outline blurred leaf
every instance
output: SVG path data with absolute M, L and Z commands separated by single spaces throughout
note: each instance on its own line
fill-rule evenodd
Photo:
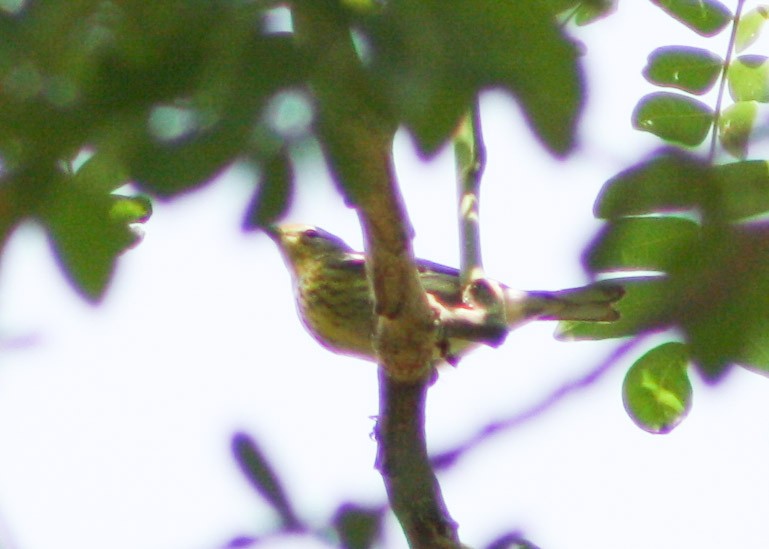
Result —
M 381 8 L 380 0 L 341 0 L 341 3 L 346 7 L 353 11 L 365 14 L 375 13 Z
M 561 323 L 560 336 L 566 339 L 613 337 L 632 334 L 674 325 L 685 335 L 694 363 L 706 379 L 716 381 L 734 363 L 769 373 L 769 225 L 748 219 L 769 212 L 769 164 L 764 161 L 745 161 L 710 167 L 685 156 L 660 155 L 620 174 L 605 184 L 596 206 L 597 214 L 614 220 L 594 242 L 587 253 L 588 268 L 632 268 L 633 264 L 667 271 L 667 278 L 638 283 L 617 280 L 626 286 L 626 295 L 619 303 L 620 321 L 611 324 Z M 663 230 L 661 241 L 655 241 L 653 226 L 674 227 L 683 222 L 674 218 L 621 218 L 671 210 L 692 210 L 700 214 L 702 226 L 696 239 L 686 235 L 688 230 Z M 663 251 L 667 244 L 669 253 L 666 257 Z
M 655 49 L 649 56 L 647 64 L 643 72 L 645 78 L 650 82 L 657 85 L 677 88 L 695 94 L 704 94 L 712 88 L 723 68 L 723 60 L 717 55 L 705 49 L 682 46 L 669 46 Z
M 242 471 L 255 489 L 274 509 L 280 517 L 284 528 L 288 530 L 302 530 L 302 526 L 289 501 L 280 481 L 266 458 L 254 439 L 245 433 L 236 433 L 232 440 L 232 447 L 233 453 Z
M 710 166 L 688 156 L 662 153 L 622 172 L 605 183 L 599 194 L 593 211 L 597 218 L 614 219 L 623 217 L 677 211 L 699 210 L 722 220 L 735 221 L 769 211 L 769 174 L 767 162 L 761 161 L 746 161 Z
M 579 26 L 583 26 L 594 22 L 607 16 L 616 10 L 616 0 L 592 0 L 590 1 L 583 1 L 577 9 L 575 16 L 575 23 Z
M 703 36 L 714 36 L 723 30 L 733 18 L 731 11 L 723 4 L 716 0 L 651 0 L 657 5 L 673 17 L 694 31 Z
M 171 196 L 207 183 L 253 145 L 257 147 L 265 144 L 252 139 L 254 135 L 254 124 L 271 98 L 282 89 L 293 85 L 302 80 L 306 64 L 293 42 L 283 35 L 252 37 L 234 59 L 230 59 L 231 67 L 227 78 L 233 86 L 225 90 L 216 88 L 217 83 L 213 82 L 192 102 L 194 115 L 201 120 L 179 139 L 166 140 L 152 134 L 148 116 L 134 126 L 134 139 L 126 154 L 132 177 L 145 189 L 163 196 Z M 266 148 L 274 148 L 276 143 L 270 142 Z
M 750 224 L 706 228 L 698 245 L 691 248 L 671 274 L 675 297 L 671 302 L 671 315 L 683 331 L 690 346 L 691 355 L 703 376 L 712 381 L 719 379 L 734 362 L 766 370 L 769 353 L 769 333 L 766 329 L 769 307 L 769 226 L 765 223 Z
M 723 218 L 729 220 L 739 220 L 764 213 L 769 211 L 769 162 L 760 160 L 752 160 L 713 166 L 712 171 L 717 187 L 716 192 L 720 201 L 719 205 Z
M 0 255 L 2 253 L 5 243 L 21 219 L 27 215 L 27 212 L 20 211 L 19 205 L 16 202 L 9 186 L 4 186 L 0 183 Z
M 364 508 L 347 502 L 338 508 L 332 520 L 339 537 L 343 549 L 367 549 L 374 546 L 380 538 L 384 516 L 384 508 Z
M 423 153 L 431 154 L 447 141 L 478 91 L 486 88 L 501 87 L 510 91 L 517 98 L 532 129 L 553 153 L 564 154 L 573 146 L 575 124 L 582 105 L 582 76 L 577 63 L 577 49 L 556 26 L 546 6 L 537 0 L 519 0 L 511 4 L 492 0 L 459 0 L 448 3 L 442 0 L 398 0 L 387 4 L 382 17 L 368 19 L 365 29 L 374 50 L 370 71 L 378 89 L 384 90 L 395 113 L 414 134 Z
M 545 0 L 545 4 L 552 15 L 559 15 L 563 13 L 568 11 L 572 11 L 581 5 L 582 0 Z
M 538 549 L 540 548 L 528 540 L 521 534 L 517 532 L 512 532 L 510 533 L 503 534 L 486 546 L 486 549 Z
M 74 183 L 83 188 L 89 188 L 95 191 L 110 192 L 115 190 L 128 182 L 128 176 L 126 171 L 122 164 L 119 160 L 111 155 L 101 152 L 96 152 L 87 161 L 83 163 L 74 175 Z
M 148 136 L 143 141 L 137 142 L 128 161 L 131 177 L 142 189 L 157 195 L 169 197 L 184 191 L 190 190 L 206 183 L 223 171 L 241 149 L 243 137 L 224 130 L 208 132 L 180 143 L 163 143 L 154 141 Z
M 107 110 L 160 103 L 185 95 L 198 84 L 199 75 L 208 60 L 209 36 L 222 25 L 230 23 L 229 13 L 233 3 L 201 1 L 168 0 L 164 2 L 140 2 L 134 0 L 126 2 L 97 3 L 98 17 L 92 19 L 93 27 L 87 28 L 88 19 L 73 22 L 89 29 L 85 37 L 78 38 L 95 42 L 94 67 L 90 69 L 88 97 L 101 108 Z
M 249 229 L 263 228 L 272 224 L 280 218 L 289 206 L 293 193 L 294 176 L 289 154 L 284 150 L 268 159 L 262 164 L 263 172 L 260 184 L 248 208 L 244 222 L 244 228 Z
M 251 547 L 255 546 L 260 543 L 260 540 L 254 537 L 253 536 L 239 536 L 232 539 L 224 546 L 224 549 L 242 549 L 247 547 Z
M 756 101 L 764 103 L 769 102 L 769 57 L 757 55 L 743 55 L 732 61 L 727 72 L 727 77 L 730 94 L 734 101 Z
M 735 51 L 738 53 L 744 50 L 755 42 L 758 38 L 769 15 L 769 6 L 764 4 L 756 7 L 741 16 L 737 28 L 735 40 Z
M 614 307 L 620 314 L 620 319 L 613 322 L 595 322 L 567 321 L 559 322 L 555 336 L 558 340 L 569 341 L 596 340 L 623 337 L 650 331 L 661 330 L 669 326 L 668 311 L 671 307 L 672 289 L 669 279 L 660 275 L 650 277 L 632 277 L 611 279 L 612 283 L 621 285 L 625 290 L 625 295 Z
M 729 106 L 721 113 L 718 123 L 718 134 L 720 142 L 726 151 L 738 158 L 743 159 L 747 156 L 747 152 L 750 136 L 752 132 L 757 115 L 758 109 L 755 101 L 740 101 Z
M 636 129 L 649 132 L 665 140 L 692 147 L 702 144 L 713 122 L 713 111 L 709 106 L 695 99 L 681 95 L 667 92 L 657 92 L 644 96 L 634 110 L 632 117 L 633 125 Z
M 592 243 L 585 256 L 585 263 L 590 272 L 626 270 L 643 271 L 667 271 L 680 253 L 684 253 L 698 240 L 700 228 L 696 222 L 681 218 L 667 216 L 661 217 L 627 218 L 617 220 L 605 225 Z
M 72 179 L 63 179 L 54 183 L 41 214 L 59 262 L 70 281 L 88 300 L 97 301 L 102 297 L 111 278 L 118 255 L 135 242 L 136 236 L 129 228 L 123 219 L 111 217 L 116 199 L 109 194 L 90 191 L 73 184 Z
M 152 207 L 150 199 L 145 196 L 135 196 L 131 197 L 116 195 L 111 195 L 113 201 L 109 213 L 111 220 L 119 224 L 144 223 L 149 219 L 152 213 Z
M 652 349 L 634 363 L 627 373 L 623 385 L 623 400 L 627 413 L 639 427 L 651 433 L 660 434 L 668 433 L 679 424 L 688 413 L 691 407 L 692 389 L 687 373 L 689 357 L 687 347 L 681 343 L 669 342 Z
M 703 187 L 707 185 L 709 166 L 692 157 L 673 152 L 669 153 L 661 152 L 651 158 L 623 171 L 606 182 L 598 195 L 594 209 L 595 217 L 607 219 L 615 219 L 623 216 L 685 210 L 692 209 L 701 201 L 699 197 Z

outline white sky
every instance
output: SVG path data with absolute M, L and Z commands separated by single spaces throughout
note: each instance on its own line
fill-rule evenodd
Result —
M 302 517 L 320 526 L 343 500 L 383 502 L 381 479 L 373 468 L 372 415 L 377 412 L 375 366 L 324 351 L 303 331 L 295 315 L 288 275 L 272 243 L 264 235 L 240 233 L 239 227 L 249 188 L 233 173 L 206 189 L 156 207 L 144 243 L 123 257 L 108 298 L 97 308 L 83 303 L 63 281 L 40 230 L 24 226 L 8 244 L 0 272 L 0 525 L 1 549 L 213 549 L 237 535 L 265 533 L 275 518 L 241 476 L 229 450 L 231 433 L 243 429 L 257 438 L 274 463 Z M 479 546 L 506 531 L 519 529 L 544 549 L 768 547 L 769 479 L 764 472 L 769 446 L 767 381 L 737 369 L 714 389 L 695 380 L 695 408 L 679 428 L 665 437 L 641 432 L 625 415 L 620 396 L 626 362 L 544 414 L 479 446 L 441 477 L 444 494 L 466 544 Z M 650 89 L 639 74 L 652 48 L 674 43 L 703 44 L 717 51 L 722 41 L 696 38 L 647 2 L 620 2 L 620 13 L 581 32 L 588 49 L 589 106 L 584 118 L 581 150 L 566 162 L 554 162 L 533 140 L 512 102 L 498 94 L 487 96 L 483 111 L 489 158 L 482 199 L 484 251 L 488 272 L 516 288 L 553 289 L 584 283 L 578 257 L 598 225 L 590 211 L 601 183 L 659 142 L 630 128 L 629 117 L 636 100 Z M 615 343 L 557 343 L 551 337 L 554 324 L 546 323 L 517 330 L 500 350 L 479 350 L 456 369 L 445 369 L 429 396 L 428 429 L 430 446 L 438 452 L 462 441 L 488 422 L 519 413 L 604 360 Z M 427 164 L 416 160 L 407 136 L 401 135 L 395 148 L 404 192 L 417 234 L 417 254 L 444 263 L 457 263 L 453 160 L 446 154 Z M 318 224 L 360 245 L 355 214 L 330 192 L 325 172 L 309 162 L 301 166 L 302 188 L 290 220 Z M 396 525 L 390 519 L 387 547 L 405 547 Z M 314 547 L 305 539 L 277 542 L 269 547 Z

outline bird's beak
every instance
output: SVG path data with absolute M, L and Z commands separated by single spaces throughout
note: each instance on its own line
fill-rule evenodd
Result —
M 280 244 L 282 236 L 282 232 L 278 226 L 274 225 L 268 225 L 263 229 L 266 234 L 274 241 L 278 244 Z

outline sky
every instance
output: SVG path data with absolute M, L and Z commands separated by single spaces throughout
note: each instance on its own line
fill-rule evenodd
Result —
M 241 476 L 230 452 L 230 436 L 240 430 L 255 437 L 273 462 L 302 518 L 322 526 L 341 501 L 378 504 L 385 500 L 380 478 L 374 467 L 373 416 L 378 409 L 375 365 L 329 353 L 309 338 L 296 317 L 288 274 L 272 242 L 262 234 L 241 232 L 240 223 L 251 188 L 244 173 L 233 169 L 207 188 L 156 206 L 143 243 L 123 256 L 108 295 L 100 306 L 87 305 L 66 283 L 39 228 L 24 225 L 9 242 L 0 265 L 0 549 L 214 549 L 236 536 L 265 533 L 275 526 L 275 516 Z M 767 379 L 735 368 L 717 387 L 706 386 L 694 375 L 694 408 L 681 425 L 668 436 L 651 435 L 637 428 L 625 414 L 621 399 L 622 378 L 630 362 L 645 348 L 638 347 L 591 385 L 569 394 L 546 411 L 479 445 L 440 477 L 445 497 L 465 543 L 478 547 L 506 531 L 519 530 L 544 549 L 764 547 L 768 545 L 769 480 L 764 472 L 769 447 Z M 629 118 L 636 101 L 651 89 L 639 75 L 649 52 L 657 46 L 683 43 L 718 49 L 722 42 L 695 37 L 648 2 L 620 2 L 618 14 L 578 33 L 587 50 L 588 103 L 580 133 L 580 148 L 566 161 L 555 161 L 534 141 L 513 101 L 498 92 L 483 96 L 483 124 L 489 156 L 481 198 L 483 250 L 488 274 L 520 289 L 557 289 L 587 282 L 578 258 L 599 225 L 590 212 L 601 183 L 660 144 L 653 137 L 631 130 Z M 462 443 L 490 422 L 519 415 L 604 362 L 618 343 L 564 343 L 553 340 L 553 322 L 521 327 L 498 349 L 480 349 L 455 368 L 444 368 L 428 396 L 428 446 L 438 452 Z M 395 149 L 398 173 L 416 234 L 417 255 L 450 265 L 458 262 L 453 161 L 448 150 L 428 162 L 417 158 L 408 134 L 400 132 Z M 320 225 L 359 248 L 361 241 L 356 217 L 330 189 L 329 175 L 314 157 L 299 164 L 300 192 L 288 220 Z M 392 517 L 387 522 L 386 548 L 406 546 Z M 319 547 L 306 539 L 280 540 L 259 547 Z

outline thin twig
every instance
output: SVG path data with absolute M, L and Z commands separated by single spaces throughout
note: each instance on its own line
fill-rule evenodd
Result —
M 732 23 L 732 27 L 727 50 L 721 73 L 721 77 L 715 106 L 711 140 L 708 158 L 708 162 L 712 164 L 715 160 L 718 138 L 718 126 L 720 122 L 722 104 L 725 93 L 727 78 L 727 72 L 733 56 L 737 32 L 743 9 L 745 0 L 738 0 L 737 6 Z
M 453 327 L 481 327 L 483 334 L 483 338 L 495 346 L 503 342 L 508 332 L 508 322 L 506 317 L 504 293 L 499 283 L 486 278 L 483 266 L 480 239 L 480 186 L 486 162 L 486 151 L 481 128 L 480 103 L 477 95 L 461 123 L 454 138 L 454 145 L 459 204 L 458 210 L 460 234 L 460 281 L 464 303 L 471 305 L 470 310 L 477 318 L 469 325 L 463 319 L 456 317 L 443 324 L 449 336 Z
M 635 337 L 618 346 L 602 363 L 582 377 L 560 386 L 549 395 L 528 409 L 507 418 L 493 422 L 485 426 L 475 434 L 454 448 L 440 453 L 431 458 L 431 462 L 436 470 L 445 469 L 452 466 L 456 461 L 488 439 L 503 432 L 517 427 L 537 417 L 557 404 L 567 396 L 591 385 L 611 369 L 614 365 L 643 341 L 644 337 Z
M 479 207 L 480 183 L 485 168 L 486 156 L 485 145 L 482 138 L 479 102 L 477 98 L 464 118 L 454 140 L 454 146 L 459 196 L 459 218 L 461 249 L 460 272 L 462 286 L 466 287 L 476 280 L 483 277 L 482 257 L 480 242 Z

